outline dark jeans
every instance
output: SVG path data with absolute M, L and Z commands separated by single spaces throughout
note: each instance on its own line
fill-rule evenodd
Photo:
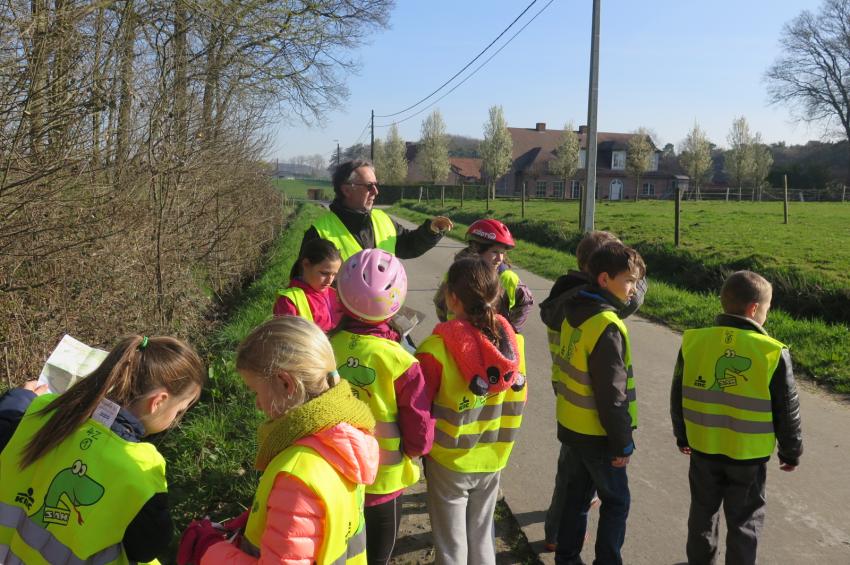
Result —
M 719 510 L 722 502 L 727 528 L 725 564 L 730 565 L 753 565 L 756 561 L 758 537 L 764 523 L 765 509 L 765 494 L 766 462 L 749 465 L 736 465 L 692 455 L 690 460 L 689 475 L 691 502 L 688 523 L 688 536 L 686 550 L 689 563 L 693 565 L 707 565 L 715 563 L 718 537 Z
M 367 541 L 367 560 L 369 565 L 387 565 L 393 552 L 401 519 L 401 495 L 389 501 L 375 506 L 365 506 L 364 511 Z
M 566 460 L 567 447 L 561 444 L 558 460 L 554 487 L 549 507 L 545 515 L 544 530 L 544 541 L 547 543 L 557 543 L 559 529 L 567 488 L 566 477 L 567 479 Z
M 601 500 L 600 512 L 595 547 L 595 565 L 620 565 L 622 561 L 620 553 L 624 541 L 630 504 L 630 496 L 626 468 L 616 468 L 611 465 L 611 458 L 604 451 L 581 449 L 565 446 L 565 466 L 567 473 L 567 491 L 565 497 L 555 557 L 557 565 L 575 565 L 583 563 L 580 556 L 586 532 L 589 507 L 595 490 Z

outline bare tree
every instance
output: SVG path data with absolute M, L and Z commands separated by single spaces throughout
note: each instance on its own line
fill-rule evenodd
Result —
M 564 131 L 555 152 L 554 158 L 549 161 L 549 171 L 563 179 L 564 187 L 563 198 L 566 198 L 567 193 L 570 181 L 578 169 L 579 163 L 580 141 L 574 127 L 573 122 L 568 122 L 564 127 Z
M 641 185 L 641 178 L 649 169 L 651 164 L 652 156 L 655 150 L 648 131 L 646 128 L 639 128 L 629 140 L 627 149 L 626 168 L 627 172 L 635 178 L 635 190 L 634 201 L 638 202 Z
M 702 129 L 696 122 L 680 145 L 679 152 L 679 162 L 689 176 L 695 187 L 696 198 L 700 199 L 700 187 L 710 176 L 712 164 L 711 153 L 711 145 Z
M 445 180 L 450 170 L 450 165 L 448 151 L 448 141 L 446 133 L 446 127 L 439 110 L 435 109 L 422 123 L 421 136 L 423 169 L 428 179 L 435 184 Z
M 510 170 L 513 161 L 512 154 L 512 139 L 508 131 L 502 107 L 497 105 L 489 108 L 489 120 L 484 125 L 484 139 L 481 144 L 482 170 L 487 180 L 491 198 L 495 198 L 496 180 Z
M 774 160 L 769 147 L 761 141 L 761 135 L 757 133 L 753 138 L 752 149 L 752 162 L 751 177 L 750 181 L 754 189 L 758 194 L 758 200 L 761 201 L 766 179 L 773 164 Z
M 828 129 L 836 128 L 845 140 L 850 140 L 850 35 L 850 0 L 825 0 L 816 14 L 806 10 L 784 26 L 780 39 L 782 54 L 765 73 L 771 102 L 788 104 L 798 120 L 823 123 Z

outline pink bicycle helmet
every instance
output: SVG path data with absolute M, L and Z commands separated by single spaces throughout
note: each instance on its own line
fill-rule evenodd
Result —
M 376 323 L 389 319 L 400 309 L 404 302 L 407 290 L 407 277 L 401 261 L 391 254 L 380 249 L 367 249 L 359 252 L 349 258 L 342 267 L 337 278 L 337 293 L 343 305 L 349 313 L 362 321 Z

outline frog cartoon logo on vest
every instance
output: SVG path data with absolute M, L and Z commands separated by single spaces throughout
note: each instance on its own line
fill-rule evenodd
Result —
M 360 391 L 364 392 L 370 399 L 372 395 L 366 387 L 367 387 L 376 381 L 376 370 L 361 364 L 359 359 L 355 357 L 348 357 L 346 362 L 338 367 L 338 373 L 352 385 L 352 391 L 355 396 L 360 398 Z
M 30 518 L 44 527 L 55 525 L 66 526 L 71 518 L 71 511 L 75 512 L 78 523 L 82 525 L 84 521 L 78 507 L 94 505 L 101 499 L 105 491 L 104 487 L 86 475 L 87 467 L 81 460 L 76 460 L 71 467 L 61 470 L 52 480 L 45 496 L 43 503 Z
M 727 349 L 722 357 L 717 360 L 715 367 L 715 383 L 707 390 L 722 390 L 729 387 L 736 386 L 738 382 L 738 377 L 742 377 L 745 381 L 749 379 L 742 373 L 751 367 L 752 363 L 751 359 L 744 357 L 738 356 L 735 351 L 731 349 Z

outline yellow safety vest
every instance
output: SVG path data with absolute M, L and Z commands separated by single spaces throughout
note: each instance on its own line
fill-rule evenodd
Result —
M 501 285 L 507 296 L 508 302 L 508 310 L 513 309 L 516 303 L 516 290 L 520 282 L 518 275 L 510 269 L 506 269 L 501 272 L 499 276 Z
M 570 430 L 581 434 L 595 436 L 608 436 L 600 421 L 588 370 L 588 359 L 604 330 L 611 324 L 616 325 L 624 337 L 626 347 L 624 363 L 627 371 L 627 385 L 628 411 L 631 417 L 631 427 L 637 427 L 638 421 L 635 386 L 632 368 L 630 342 L 626 326 L 615 312 L 603 311 L 587 319 L 577 328 L 573 328 L 566 319 L 562 322 L 558 350 L 554 355 L 553 373 L 557 395 L 557 418 L 560 425 Z
M 501 392 L 484 396 L 477 396 L 470 391 L 468 384 L 448 350 L 442 336 L 432 333 L 418 348 L 417 353 L 431 354 L 442 366 L 442 375 L 439 389 L 432 405 L 432 414 L 436 420 L 434 444 L 430 455 L 437 463 L 451 470 L 462 473 L 477 472 L 497 472 L 506 466 L 521 424 L 523 411 L 526 404 L 528 385 L 517 392 L 510 388 Z M 525 375 L 524 343 L 517 333 L 519 364 L 518 370 Z
M 772 408 L 769 387 L 771 379 L 779 363 L 784 344 L 757 331 L 725 327 L 713 327 L 683 332 L 682 353 L 684 363 L 682 401 L 688 443 L 694 449 L 705 454 L 721 454 L 733 459 L 746 460 L 771 456 L 775 445 Z
M 152 444 L 127 442 L 94 418 L 87 421 L 57 446 L 34 463 L 21 470 L 19 464 L 24 450 L 33 436 L 46 424 L 50 414 L 37 414 L 57 396 L 49 393 L 33 401 L 12 438 L 0 455 L 0 563 L 100 565 L 129 563 L 122 544 L 125 530 L 144 505 L 154 494 L 166 492 L 165 461 Z
M 339 251 L 343 262 L 353 255 L 362 250 L 361 246 L 334 212 L 329 211 L 315 221 L 313 225 L 320 238 L 331 241 Z M 372 209 L 370 214 L 375 242 L 375 247 L 386 251 L 395 255 L 397 235 L 395 226 L 389 216 L 381 210 Z
M 366 536 L 363 517 L 364 486 L 348 480 L 314 450 L 304 446 L 293 445 L 285 449 L 270 462 L 261 477 L 248 520 L 241 549 L 257 558 L 267 520 L 267 502 L 278 474 L 283 473 L 291 475 L 307 486 L 321 501 L 326 511 L 323 532 L 324 537 L 314 563 L 318 565 L 366 565 Z
M 375 433 L 380 449 L 380 464 L 375 482 L 365 488 L 368 494 L 386 494 L 395 492 L 416 483 L 419 478 L 419 467 L 401 449 L 401 434 L 398 424 L 398 409 L 394 385 L 395 380 L 405 373 L 417 360 L 398 343 L 379 337 L 340 331 L 330 339 L 338 365 L 338 373 L 350 383 L 353 394 L 368 404 L 376 421 Z
M 278 290 L 277 295 L 285 297 L 292 301 L 298 312 L 298 316 L 312 322 L 314 320 L 311 309 L 304 290 L 298 287 L 291 287 Z

